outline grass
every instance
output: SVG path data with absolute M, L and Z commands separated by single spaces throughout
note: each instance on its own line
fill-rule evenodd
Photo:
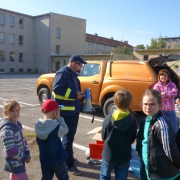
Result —
M 36 140 L 36 135 L 35 131 L 32 131 L 24 129 L 24 135 L 26 139 L 30 150 L 31 156 L 31 158 L 35 160 L 39 160 L 39 150 Z

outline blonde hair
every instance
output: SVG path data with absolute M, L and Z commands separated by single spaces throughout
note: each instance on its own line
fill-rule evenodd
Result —
M 13 110 L 16 106 L 19 106 L 20 107 L 19 103 L 16 101 L 12 99 L 13 100 L 9 100 L 5 101 L 4 102 L 3 106 L 4 105 L 3 111 L 5 112 L 9 112 Z

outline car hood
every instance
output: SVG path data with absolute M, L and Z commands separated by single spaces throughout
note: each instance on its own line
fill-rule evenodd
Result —
M 161 56 L 154 58 L 149 59 L 148 61 L 151 66 L 155 66 L 165 64 L 168 62 L 175 61 L 179 61 L 180 59 L 180 54 L 172 54 L 165 56 Z

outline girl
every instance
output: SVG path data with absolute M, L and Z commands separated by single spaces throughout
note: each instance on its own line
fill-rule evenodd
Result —
M 20 107 L 19 103 L 14 100 L 9 100 L 4 102 L 4 110 L 3 108 L 4 117 L 0 122 L 0 134 L 3 144 L 4 148 L 3 150 L 4 166 L 4 170 L 10 172 L 10 180 L 28 180 L 28 179 L 25 168 L 25 162 L 28 163 L 30 162 L 30 152 L 28 147 L 27 142 L 22 132 L 22 126 L 18 119 L 20 115 Z
M 136 149 L 140 158 L 141 167 L 140 169 L 141 179 L 146 180 L 172 180 L 179 176 L 180 160 L 180 153 L 177 148 L 175 137 L 175 130 L 171 127 L 171 123 L 166 119 L 167 117 L 163 115 L 161 110 L 162 108 L 162 97 L 159 91 L 152 89 L 148 89 L 143 96 L 142 105 L 143 112 L 148 116 L 141 122 L 139 130 L 137 137 L 137 144 Z

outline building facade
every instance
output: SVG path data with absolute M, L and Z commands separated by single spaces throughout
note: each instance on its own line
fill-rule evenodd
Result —
M 51 55 L 59 54 L 63 54 L 70 55 L 76 53 L 80 54 L 84 54 L 85 49 L 86 31 L 86 20 L 84 19 L 67 16 L 54 13 L 49 13 L 37 16 L 31 16 L 24 14 L 3 9 L 0 8 L 0 73 L 43 73 L 50 72 L 50 65 Z
M 108 38 L 102 37 L 97 34 L 92 35 L 86 33 L 86 20 L 84 19 L 68 16 L 50 12 L 50 13 L 40 15 L 36 16 L 32 16 L 8 10 L 0 8 L 0 73 L 45 73 L 49 72 L 54 71 L 62 67 L 68 63 L 68 58 L 73 54 L 88 55 L 84 57 L 87 59 L 97 59 L 106 57 L 110 57 L 111 51 L 119 46 L 126 46 L 133 49 L 133 46 L 129 45 L 127 40 L 123 42 L 115 40 L 112 37 Z M 108 56 L 99 56 L 106 54 Z M 125 57 L 120 57 L 123 59 Z
M 113 37 L 109 38 L 105 38 L 105 37 L 98 36 L 98 35 L 96 32 L 94 35 L 86 33 L 86 41 L 85 50 L 85 54 L 110 54 L 113 49 L 118 47 L 119 46 L 127 46 L 128 48 L 132 48 L 134 47 L 130 45 L 129 46 L 128 41 L 123 41 L 125 42 L 114 40 Z
M 166 43 L 166 49 L 176 49 L 180 48 L 180 36 L 174 37 L 170 37 L 164 36 L 166 37 L 162 38 Z

